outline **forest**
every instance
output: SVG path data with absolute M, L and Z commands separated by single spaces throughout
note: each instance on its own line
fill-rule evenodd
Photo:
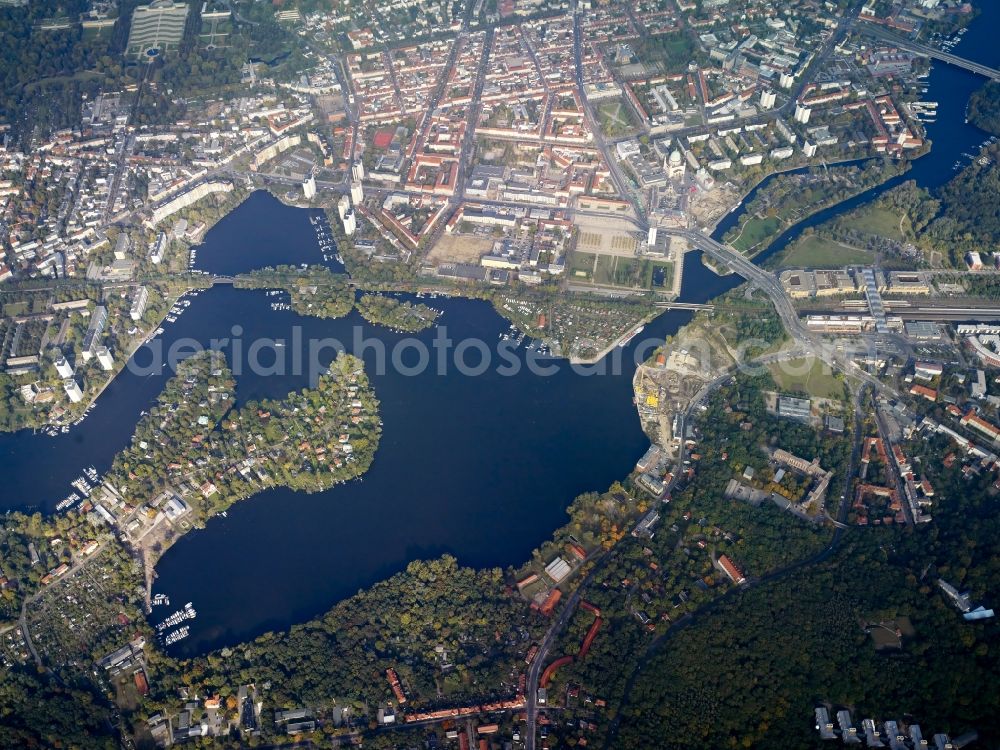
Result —
M 1000 591 L 1000 522 L 995 511 L 997 491 L 989 473 L 979 473 L 976 462 L 966 460 L 947 465 L 940 459 L 952 448 L 944 438 L 925 440 L 914 437 L 903 450 L 928 475 L 936 490 L 932 522 L 913 528 L 851 528 L 832 555 L 774 580 L 738 593 L 694 620 L 652 654 L 636 681 L 623 712 L 616 748 L 670 747 L 820 747 L 811 712 L 816 705 L 851 708 L 856 724 L 863 718 L 900 719 L 921 723 L 925 736 L 942 731 L 954 736 L 976 730 L 987 748 L 1000 741 L 1000 724 L 994 708 L 1000 704 L 1000 651 L 995 647 L 1000 628 L 995 621 L 966 622 L 940 591 L 935 582 L 941 577 L 989 608 L 997 604 Z M 913 635 L 904 635 L 899 646 L 879 649 L 871 635 L 873 625 L 906 617 L 912 623 Z
M 929 191 L 909 181 L 885 193 L 872 205 L 905 215 L 905 240 L 913 243 L 927 256 L 938 254 L 946 266 L 964 269 L 964 255 L 970 251 L 980 251 L 995 246 L 1000 239 L 1000 204 L 994 199 L 1000 189 L 1000 168 L 996 165 L 1000 154 L 1000 143 L 984 147 L 976 159 L 954 177 L 939 188 Z M 870 246 L 870 234 L 856 229 L 857 220 L 867 206 L 824 223 L 817 230 L 818 235 L 863 247 Z
M 249 58 L 265 62 L 270 78 L 292 78 L 306 62 L 295 36 L 278 23 L 270 5 L 258 3 L 240 3 L 239 12 L 249 23 L 236 24 L 226 44 L 209 49 L 199 45 L 200 5 L 192 6 L 185 37 L 179 49 L 142 67 L 124 57 L 131 15 L 139 0 L 121 2 L 118 19 L 109 33 L 90 35 L 77 21 L 90 5 L 83 0 L 73 0 L 60 4 L 28 2 L 24 7 L 5 8 L 0 18 L 0 98 L 0 122 L 10 123 L 15 138 L 26 144 L 34 136 L 44 137 L 54 130 L 78 125 L 82 100 L 101 91 L 122 90 L 144 76 L 154 85 L 144 87 L 144 102 L 136 114 L 139 123 L 170 122 L 183 115 L 183 97 L 218 93 L 221 87 L 239 85 L 242 65 Z M 64 28 L 46 28 L 44 23 L 55 18 L 70 21 Z
M 987 81 L 983 88 L 975 92 L 970 99 L 968 109 L 968 117 L 970 122 L 981 129 L 991 134 L 1000 136 L 1000 81 Z
M 628 692 L 629 682 L 650 655 L 702 617 L 700 613 L 741 594 L 712 562 L 725 553 L 751 581 L 761 580 L 821 555 L 834 538 L 830 526 L 810 523 L 766 502 L 756 507 L 748 503 L 724 498 L 726 483 L 752 465 L 760 477 L 767 474 L 767 447 L 781 447 L 803 457 L 819 457 L 824 468 L 843 469 L 848 449 L 844 441 L 800 423 L 774 417 L 765 408 L 764 391 L 775 387 L 767 375 L 756 377 L 742 376 L 716 393 L 698 419 L 699 441 L 691 454 L 692 472 L 657 510 L 661 516 L 651 538 L 627 539 L 616 547 L 585 593 L 586 599 L 601 610 L 605 624 L 585 658 L 559 670 L 550 692 L 561 704 L 567 692 L 577 690 L 609 704 L 606 712 L 581 705 L 569 715 L 595 723 L 597 729 L 582 736 L 576 731 L 559 732 L 565 742 L 610 740 L 617 727 L 623 733 L 632 716 L 627 713 L 618 724 L 613 716 Z M 592 620 L 588 613 L 578 611 L 554 653 L 575 654 Z M 658 709 L 643 705 L 656 727 L 643 737 L 642 747 L 671 747 L 672 725 L 658 722 Z M 699 747 L 725 747 L 704 741 Z M 710 671 L 712 659 L 703 662 Z
M 3 748 L 16 748 L 24 750 L 46 750 L 50 748 L 86 748 L 90 750 L 113 750 L 120 747 L 118 739 L 109 730 L 103 710 L 95 710 L 95 705 L 102 699 L 89 688 L 67 685 L 51 673 L 37 671 L 33 666 L 0 669 L 0 744 Z
M 827 206 L 835 204 L 904 172 L 908 167 L 907 162 L 873 158 L 863 161 L 860 165 L 836 166 L 825 169 L 818 167 L 777 174 L 764 180 L 750 201 L 745 204 L 737 226 L 729 230 L 724 237 L 725 242 L 750 255 L 762 252 L 788 227 Z
M 77 125 L 80 115 L 80 103 L 83 95 L 97 92 L 121 75 L 122 65 L 107 54 L 106 45 L 90 45 L 84 39 L 80 25 L 72 25 L 67 28 L 41 31 L 36 27 L 56 10 L 54 4 L 29 3 L 19 8 L 5 8 L 0 17 L 0 37 L 4 40 L 0 47 L 0 122 L 10 123 L 15 133 L 26 141 L 34 134 Z M 86 10 L 88 3 L 84 0 L 71 0 L 62 6 L 61 11 L 66 16 L 77 17 Z
M 819 747 L 813 727 L 812 708 L 824 702 L 853 709 L 856 721 L 871 716 L 882 719 L 911 717 L 928 731 L 941 731 L 956 735 L 974 728 L 991 744 L 1000 730 L 993 707 L 1000 698 L 995 678 L 999 666 L 995 647 L 996 625 L 967 623 L 943 599 L 933 582 L 925 547 L 939 548 L 952 542 L 943 559 L 960 556 L 968 538 L 954 539 L 937 524 L 914 531 L 867 530 L 852 533 L 833 557 L 811 568 L 790 574 L 777 582 L 743 592 L 680 633 L 652 659 L 635 686 L 621 726 L 620 748 L 640 748 L 669 728 L 669 747 Z M 865 624 L 908 617 L 917 632 L 898 649 L 877 652 Z M 987 530 L 996 539 L 995 521 L 978 521 L 974 545 L 982 554 Z M 983 553 L 979 565 L 993 565 Z M 985 499 L 980 493 L 968 506 Z
M 570 509 L 570 524 L 534 557 L 545 560 L 565 541 L 578 540 L 591 550 L 621 539 L 585 590 L 585 599 L 602 611 L 603 625 L 587 655 L 560 670 L 549 690 L 555 701 L 576 694 L 565 717 L 588 723 L 551 729 L 566 745 L 603 738 L 614 747 L 815 747 L 812 710 L 817 704 L 851 707 L 856 718 L 910 718 L 930 730 L 957 734 L 974 727 L 986 738 L 997 738 L 1000 727 L 988 708 L 997 703 L 997 625 L 966 623 L 941 595 L 934 581 L 943 577 L 988 606 L 996 603 L 1000 573 L 1000 537 L 991 477 L 970 463 L 947 467 L 937 458 L 949 450 L 946 442 L 915 439 L 904 447 L 938 489 L 933 523 L 913 529 L 851 527 L 835 538 L 829 526 L 808 523 L 768 503 L 756 506 L 723 498 L 725 483 L 751 465 L 767 477 L 765 447 L 782 447 L 836 471 L 842 469 L 849 449 L 846 441 L 768 413 L 763 393 L 775 387 L 769 376 L 741 376 L 719 390 L 696 420 L 699 440 L 690 471 L 669 500 L 651 538 L 626 538 L 627 529 L 650 505 L 627 485 L 579 497 Z M 149 649 L 150 699 L 126 719 L 136 729 L 156 710 L 176 711 L 179 688 L 220 695 L 230 717 L 239 685 L 255 683 L 270 709 L 308 706 L 317 712 L 325 738 L 340 732 L 331 717 L 335 707 L 352 707 L 364 731 L 375 707 L 392 698 L 384 670 L 393 667 L 413 708 L 432 708 L 469 700 L 513 695 L 526 653 L 547 625 L 506 583 L 512 578 L 498 570 L 469 570 L 447 557 L 421 563 L 335 606 L 329 613 L 285 632 L 267 634 L 250 643 L 181 662 Z M 68 699 L 65 689 L 17 666 L 0 681 L 13 706 L 31 689 L 54 711 Z M 551 653 L 577 655 L 594 616 L 580 609 Z M 23 746 L 48 746 L 45 732 L 75 730 L 22 721 L 0 729 Z M 877 650 L 870 629 L 905 616 L 914 627 L 897 648 Z M 261 421 L 280 404 L 246 403 L 253 432 L 293 432 L 296 427 Z M 724 552 L 750 579 L 749 587 L 733 586 L 712 562 Z M 77 723 L 92 734 L 79 746 L 102 747 L 92 711 Z M 213 392 L 229 392 L 228 373 L 216 367 Z M 218 429 L 229 430 L 238 414 L 219 408 Z M 239 739 L 220 739 L 215 746 L 241 747 Z M 165 395 L 171 406 L 181 392 L 169 389 Z M 382 734 L 373 746 L 392 742 Z M 310 409 L 308 395 L 296 406 Z
M 160 709 L 176 709 L 177 690 L 183 686 L 225 697 L 236 693 L 241 684 L 253 682 L 263 691 L 268 708 L 310 706 L 325 720 L 334 707 L 354 706 L 360 716 L 373 716 L 375 707 L 393 699 L 385 669 L 396 669 L 410 708 L 420 709 L 455 705 L 468 698 L 510 697 L 517 691 L 517 674 L 524 666 L 524 654 L 544 627 L 544 619 L 532 613 L 518 597 L 512 596 L 499 569 L 474 570 L 459 566 L 454 558 L 445 557 L 435 560 L 409 563 L 406 570 L 340 603 L 323 616 L 282 633 L 270 633 L 242 646 L 179 663 L 159 653 L 150 665 L 154 694 L 134 719 L 138 722 Z M 218 746 L 243 747 L 238 740 Z

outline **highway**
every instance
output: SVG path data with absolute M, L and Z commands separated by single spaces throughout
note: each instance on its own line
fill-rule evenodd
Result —
M 786 329 L 797 345 L 810 349 L 815 343 L 810 333 L 804 328 L 795 309 L 776 276 L 755 264 L 741 253 L 730 247 L 713 239 L 703 232 L 693 229 L 660 229 L 664 233 L 679 236 L 724 267 L 755 283 L 773 302 L 775 309 Z
M 924 44 L 906 39 L 871 23 L 858 24 L 858 30 L 902 49 L 956 66 L 996 81 L 1000 81 L 1000 71 L 964 58 Z

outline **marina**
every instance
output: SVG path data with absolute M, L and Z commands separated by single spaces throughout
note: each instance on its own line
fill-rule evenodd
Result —
M 183 609 L 176 611 L 156 626 L 157 632 L 162 632 L 178 625 L 186 620 L 194 620 L 197 616 L 197 612 L 193 607 L 192 602 L 187 602 Z M 164 597 L 165 601 L 169 602 L 169 598 Z
M 163 640 L 164 646 L 169 646 L 179 641 L 188 637 L 190 633 L 190 629 L 189 626 L 183 626 L 177 630 L 167 633 Z

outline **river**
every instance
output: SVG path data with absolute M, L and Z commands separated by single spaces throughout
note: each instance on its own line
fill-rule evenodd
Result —
M 786 230 L 764 251 L 754 258 L 756 263 L 762 263 L 782 251 L 808 227 L 815 227 L 839 214 L 850 211 L 908 180 L 912 180 L 922 187 L 930 189 L 938 187 L 957 174 L 956 162 L 963 167 L 969 163 L 968 155 L 975 155 L 988 136 L 981 130 L 965 121 L 966 106 L 971 95 L 985 83 L 985 79 L 961 69 L 934 61 L 927 82 L 929 89 L 923 100 L 939 102 L 936 121 L 925 125 L 932 147 L 929 153 L 914 162 L 910 170 L 843 202 L 821 210 Z M 1000 27 L 1000 2 L 977 3 L 981 13 L 968 28 L 960 43 L 952 49 L 952 53 L 995 68 L 1000 67 L 1000 50 L 995 41 L 996 30 Z M 731 227 L 736 226 L 742 213 L 740 209 L 729 213 L 717 226 L 712 236 L 719 241 Z M 743 202 L 744 206 L 769 182 L 770 177 L 750 192 Z
M 565 519 L 565 507 L 579 492 L 604 489 L 626 475 L 647 444 L 632 404 L 631 380 L 638 348 L 674 332 L 691 318 L 688 312 L 667 312 L 655 320 L 624 350 L 618 374 L 584 377 L 563 366 L 555 376 L 539 376 L 525 369 L 509 378 L 491 368 L 478 377 L 428 372 L 410 377 L 391 368 L 371 376 L 385 422 L 382 442 L 370 471 L 361 480 L 310 495 L 277 488 L 245 500 L 176 543 L 159 562 L 154 592 L 167 594 L 175 604 L 192 601 L 200 614 L 190 623 L 192 635 L 171 648 L 179 656 L 197 653 L 308 619 L 358 590 L 403 568 L 412 559 L 450 553 L 473 567 L 518 564 Z M 170 373 L 147 374 L 125 371 L 103 392 L 89 418 L 66 434 L 53 438 L 28 432 L 0 435 L 0 465 L 6 477 L 0 508 L 50 511 L 85 467 L 93 465 L 102 473 L 130 438 L 141 411 L 153 403 Z M 356 313 L 335 322 L 302 317 L 290 311 L 273 312 L 266 294 L 216 286 L 192 299 L 191 307 L 158 338 L 164 349 L 182 338 L 202 342 L 231 335 L 234 324 L 243 327 L 243 338 L 291 339 L 297 326 L 303 339 L 335 337 L 374 371 L 378 354 L 371 346 L 362 351 L 353 340 L 355 331 L 390 348 L 406 337 L 366 323 Z M 323 259 L 309 211 L 287 207 L 265 193 L 257 193 L 210 230 L 198 251 L 197 268 L 219 274 L 232 274 L 278 263 L 324 263 L 336 271 L 340 264 Z M 940 102 L 937 121 L 927 127 L 935 146 L 904 175 L 789 228 L 757 261 L 778 253 L 804 229 L 860 204 L 909 178 L 933 188 L 953 176 L 952 163 L 977 149 L 985 134 L 964 123 L 965 102 L 983 79 L 943 64 L 933 66 L 927 98 Z M 438 298 L 427 302 L 443 310 L 440 324 L 454 341 L 473 336 L 493 345 L 508 325 L 483 301 Z M 702 265 L 699 252 L 686 255 L 682 301 L 704 302 L 736 286 L 741 279 L 717 276 Z M 956 53 L 994 66 L 1000 57 L 991 37 L 1000 22 L 1000 8 L 990 5 L 966 34 Z M 307 373 L 270 378 L 249 373 L 244 350 L 237 388 L 238 400 L 279 396 L 307 384 Z M 736 210 L 716 228 L 716 239 L 739 219 Z M 428 345 L 437 333 L 429 330 L 415 337 Z M 136 362 L 146 364 L 150 352 L 139 350 Z

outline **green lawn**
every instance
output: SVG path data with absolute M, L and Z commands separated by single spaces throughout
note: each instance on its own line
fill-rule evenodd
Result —
M 619 257 L 615 264 L 613 277 L 615 285 L 626 286 L 635 286 L 637 282 L 637 276 L 639 261 L 633 258 L 623 258 Z
M 3 313 L 5 317 L 10 317 L 22 315 L 28 312 L 28 303 L 24 301 L 5 304 L 3 307 Z
M 615 284 L 615 265 L 616 257 L 602 254 L 598 256 L 596 268 L 594 274 L 594 281 L 599 284 L 608 285 Z
M 842 399 L 844 392 L 842 382 L 836 378 L 830 367 L 817 358 L 802 358 L 772 363 L 769 367 L 773 379 L 782 390 L 788 392 L 805 392 L 814 397 L 821 398 Z
M 634 52 L 639 61 L 650 65 L 661 64 L 668 70 L 675 70 L 687 65 L 692 60 L 698 60 L 703 58 L 704 54 L 695 44 L 689 35 L 682 31 L 677 31 L 635 39 L 632 44 Z
M 674 262 L 602 254 L 588 253 L 573 251 L 568 263 L 569 281 L 591 281 L 597 284 L 632 288 L 653 289 L 653 276 L 656 269 L 663 269 L 662 285 L 655 288 L 659 290 L 668 290 L 672 288 L 674 271 Z
M 779 219 L 775 217 L 752 217 L 744 224 L 741 232 L 732 244 L 734 248 L 743 253 L 750 252 L 763 242 L 770 239 L 782 227 Z
M 573 251 L 570 255 L 568 265 L 568 274 L 570 279 L 591 279 L 593 272 L 595 255 L 592 253 Z
M 621 98 L 601 103 L 597 108 L 596 114 L 602 133 L 607 137 L 616 137 L 628 134 L 636 130 L 639 126 L 630 109 Z
M 871 252 L 843 245 L 834 241 L 812 235 L 798 238 L 782 255 L 780 265 L 784 267 L 823 268 L 838 268 L 855 264 L 870 264 L 874 258 Z
M 904 239 L 899 229 L 900 221 L 900 215 L 895 212 L 875 206 L 871 206 L 859 212 L 852 219 L 852 226 L 859 231 L 877 235 L 899 241 Z

